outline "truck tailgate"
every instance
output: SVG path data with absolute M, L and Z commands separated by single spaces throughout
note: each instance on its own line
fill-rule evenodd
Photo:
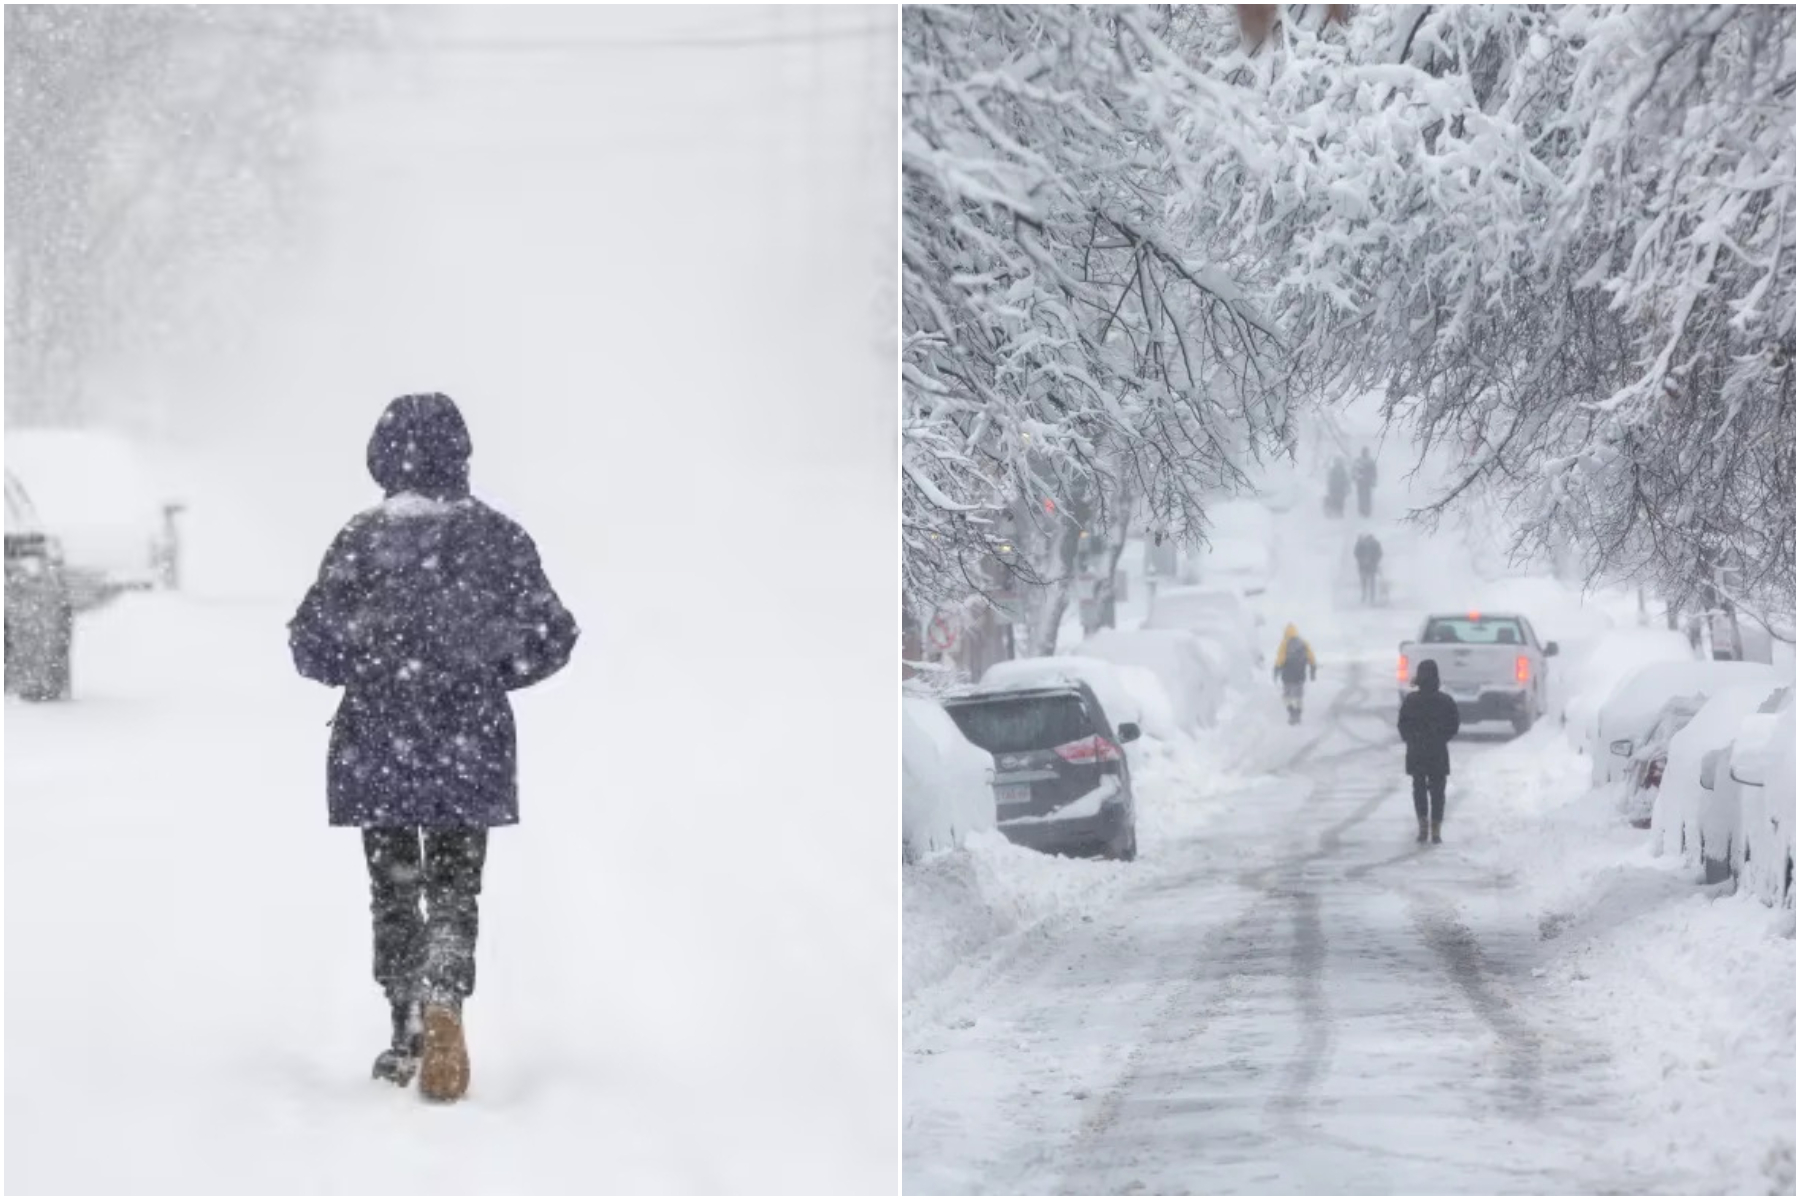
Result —
M 1407 643 L 1405 652 L 1415 674 L 1418 662 L 1425 658 L 1437 661 L 1442 690 L 1458 698 L 1471 698 L 1485 691 L 1518 689 L 1516 660 L 1526 653 L 1526 647 L 1514 645 L 1426 644 Z

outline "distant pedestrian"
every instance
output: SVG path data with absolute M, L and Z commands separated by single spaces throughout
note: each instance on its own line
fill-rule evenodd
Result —
M 1379 599 L 1377 583 L 1382 553 L 1379 541 L 1371 534 L 1366 533 L 1359 536 L 1355 544 L 1354 553 L 1357 562 L 1361 586 L 1361 598 L 1364 603 L 1374 604 Z
M 1434 659 L 1420 661 L 1415 676 L 1415 689 L 1402 698 L 1397 729 L 1406 746 L 1405 771 L 1411 776 L 1419 842 L 1440 843 L 1448 776 L 1450 772 L 1448 744 L 1460 730 L 1460 715 L 1454 699 L 1440 691 L 1439 668 Z
M 1327 484 L 1326 507 L 1327 515 L 1335 518 L 1343 516 L 1345 504 L 1350 488 L 1350 475 L 1345 459 L 1339 455 L 1333 462 L 1328 474 Z
M 1376 464 L 1366 446 L 1356 462 L 1353 471 L 1358 497 L 1359 514 L 1366 519 L 1371 513 L 1372 490 L 1376 481 Z
M 387 499 L 351 520 L 336 538 L 289 628 L 292 656 L 301 675 L 345 690 L 333 724 L 328 760 L 329 823 L 361 828 L 372 890 L 374 975 L 388 997 L 393 1039 L 375 1062 L 374 1076 L 405 1086 L 417 1072 L 425 1097 L 453 1101 L 466 1092 L 469 1074 L 461 1005 L 474 989 L 478 902 L 490 828 L 518 821 L 514 720 L 507 692 L 540 682 L 567 664 L 579 631 L 544 575 L 533 540 L 516 524 L 469 494 L 470 439 L 462 416 L 448 396 L 402 396 L 387 407 L 367 447 L 367 465 Z

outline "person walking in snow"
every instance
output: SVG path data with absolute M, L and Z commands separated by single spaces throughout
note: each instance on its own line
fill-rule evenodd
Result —
M 1361 585 L 1361 598 L 1364 603 L 1374 604 L 1377 599 L 1377 582 L 1382 551 L 1379 541 L 1371 534 L 1366 533 L 1359 536 L 1354 548 Z
M 567 664 L 579 631 L 545 576 L 534 542 L 521 527 L 469 494 L 471 441 L 461 413 L 447 395 L 404 395 L 388 404 L 367 446 L 367 467 L 387 498 L 349 521 L 326 553 L 319 574 L 289 625 L 291 654 L 300 675 L 345 690 L 334 720 L 328 755 L 328 806 L 331 825 L 360 828 L 372 892 L 375 978 L 389 1001 L 393 1039 L 374 1065 L 374 1076 L 405 1087 L 417 1073 L 426 1098 L 451 1101 L 464 1095 L 470 1077 L 461 1006 L 474 989 L 478 902 L 490 828 L 518 822 L 514 721 L 507 693 L 545 680 Z
M 1360 516 L 1366 518 L 1370 516 L 1372 491 L 1376 481 L 1376 465 L 1367 447 L 1364 447 L 1354 466 L 1353 473 L 1357 491 L 1359 512 Z
M 1450 770 L 1448 745 L 1460 729 L 1460 713 L 1454 699 L 1440 691 L 1439 668 L 1434 659 L 1419 662 L 1414 681 L 1416 687 L 1402 699 L 1397 728 L 1406 748 L 1404 770 L 1411 776 L 1414 805 L 1418 823 L 1417 842 L 1440 843 L 1447 781 Z
M 1328 474 L 1326 504 L 1327 515 L 1335 518 L 1342 517 L 1350 486 L 1349 472 L 1345 460 L 1340 456 L 1334 460 Z
M 1274 676 L 1282 683 L 1284 701 L 1289 714 L 1290 724 L 1298 724 L 1301 718 L 1304 688 L 1309 675 L 1315 681 L 1317 674 L 1316 661 L 1309 644 L 1299 636 L 1296 625 L 1290 623 L 1285 628 L 1274 662 Z

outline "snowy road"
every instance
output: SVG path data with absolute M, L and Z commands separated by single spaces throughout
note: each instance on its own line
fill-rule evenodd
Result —
M 1176 846 L 1104 915 L 1028 944 L 949 982 L 911 1014 L 906 1040 L 904 1166 L 907 1192 L 1190 1193 L 1516 1193 L 1620 1191 L 1640 1185 L 1589 1162 L 1590 1150 L 1618 1129 L 1620 1105 L 1600 1087 L 1605 1046 L 1537 1003 L 1531 971 L 1541 934 L 1506 897 L 1511 881 L 1467 860 L 1457 848 L 1455 776 L 1445 846 L 1419 847 L 1391 724 L 1393 700 L 1383 669 L 1357 663 L 1308 715 L 1311 733 L 1283 772 L 1235 799 L 1234 813 L 1203 837 Z M 1463 748 L 1456 770 L 1471 773 L 1493 745 Z

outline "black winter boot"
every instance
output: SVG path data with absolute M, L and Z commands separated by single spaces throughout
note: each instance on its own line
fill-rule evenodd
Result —
M 1428 841 L 1429 831 L 1427 818 L 1423 816 L 1418 816 L 1418 829 L 1417 842 L 1422 844 Z
M 424 1031 L 421 1005 L 417 1000 L 391 1001 L 392 1040 L 390 1046 L 379 1054 L 373 1065 L 372 1077 L 403 1087 L 410 1085 L 418 1071 L 423 1049 Z
M 1441 835 L 1441 821 L 1433 820 L 1430 826 L 1430 840 L 1432 844 L 1440 844 L 1442 840 Z

